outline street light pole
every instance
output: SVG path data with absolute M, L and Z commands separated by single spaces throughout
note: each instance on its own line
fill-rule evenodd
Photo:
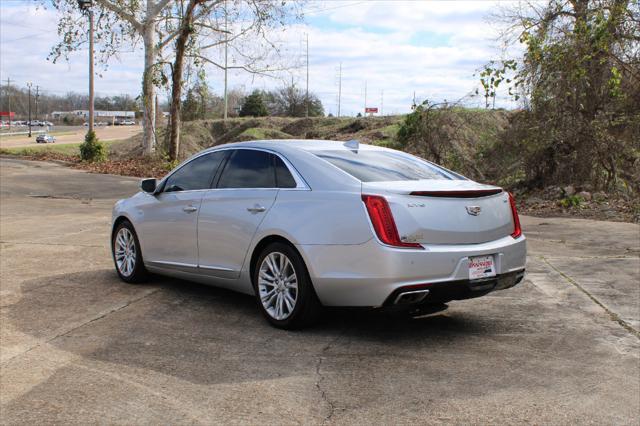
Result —
M 38 121 L 38 109 L 39 91 L 39 85 L 36 85 L 36 90 L 35 99 L 35 120 Z
M 32 133 L 31 122 L 32 121 L 31 116 L 31 90 L 32 84 L 33 83 L 29 82 L 27 83 L 28 89 L 28 137 L 30 138 L 32 137 Z
M 89 115 L 88 119 L 89 129 L 91 133 L 94 129 L 94 16 L 91 7 L 94 0 L 77 0 L 79 7 L 82 11 L 87 13 L 89 20 Z
M 93 12 L 90 8 L 88 12 L 89 16 L 89 26 L 90 24 L 89 33 L 89 130 L 91 133 L 94 129 L 94 16 Z

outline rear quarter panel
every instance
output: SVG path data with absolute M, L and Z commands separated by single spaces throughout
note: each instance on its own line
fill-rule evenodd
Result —
M 361 244 L 370 240 L 373 236 L 362 200 L 360 192 L 334 191 L 280 190 L 272 208 L 258 230 L 255 240 L 256 243 L 268 235 L 281 235 L 293 243 L 300 245 L 350 245 Z

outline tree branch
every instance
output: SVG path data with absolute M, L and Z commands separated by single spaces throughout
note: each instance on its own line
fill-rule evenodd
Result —
M 97 4 L 108 10 L 112 12 L 127 22 L 135 28 L 139 33 L 143 33 L 143 24 L 136 19 L 134 15 L 128 12 L 122 7 L 115 4 L 108 0 L 96 0 L 96 4 Z
M 249 73 L 259 75 L 270 77 L 275 77 L 269 73 L 287 70 L 287 68 L 276 68 L 254 69 L 244 65 L 236 65 L 234 66 L 227 66 L 226 68 L 227 70 L 236 69 L 243 70 Z M 212 65 L 222 70 L 226 67 L 204 56 L 197 54 L 191 54 L 187 56 L 194 58 L 199 59 Z

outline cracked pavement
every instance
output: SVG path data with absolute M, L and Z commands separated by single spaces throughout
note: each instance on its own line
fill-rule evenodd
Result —
M 567 219 L 522 217 L 530 253 L 525 281 L 517 287 L 472 300 L 451 303 L 448 311 L 419 319 L 407 319 L 357 311 L 331 310 L 317 328 L 295 332 L 276 330 L 265 324 L 251 297 L 173 279 L 157 278 L 145 286 L 120 283 L 113 269 L 108 244 L 110 214 L 113 202 L 136 191 L 138 179 L 86 173 L 50 163 L 0 159 L 0 423 L 7 424 L 61 423 L 168 424 L 257 423 L 265 424 L 534 423 L 636 424 L 640 411 L 640 229 L 632 224 Z

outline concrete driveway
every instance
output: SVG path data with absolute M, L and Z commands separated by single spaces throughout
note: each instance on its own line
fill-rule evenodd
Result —
M 277 424 L 305 423 L 368 424 L 425 423 L 548 423 L 635 424 L 640 416 L 640 229 L 637 225 L 580 220 L 523 218 L 530 249 L 527 279 L 518 287 L 474 300 L 452 303 L 444 314 L 411 320 L 346 311 L 330 312 L 324 324 L 310 330 L 289 332 L 273 329 L 262 319 L 251 297 L 171 279 L 157 279 L 146 285 L 126 285 L 118 280 L 113 270 L 108 245 L 110 212 L 113 201 L 136 191 L 136 179 L 90 174 L 53 164 L 1 159 L 0 163 L 1 195 L 0 421 L 4 424 L 64 423 L 175 424 L 248 423 Z

